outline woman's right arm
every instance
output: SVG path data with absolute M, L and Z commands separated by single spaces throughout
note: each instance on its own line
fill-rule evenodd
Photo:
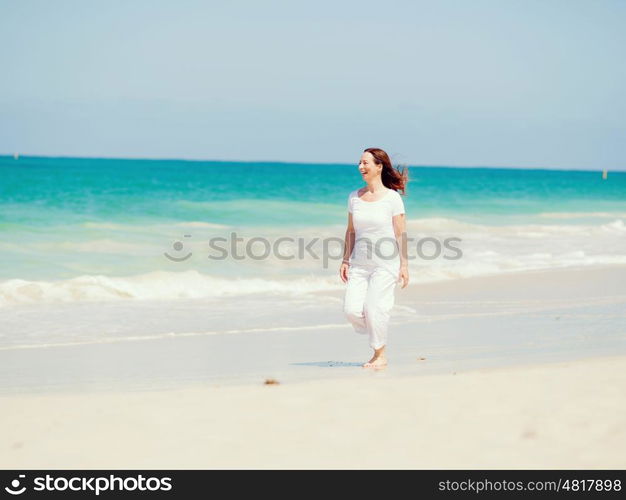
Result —
M 348 260 L 352 253 L 354 247 L 355 241 L 355 230 L 353 224 L 352 217 L 352 213 L 348 212 L 348 222 L 345 234 L 344 243 L 344 249 L 343 260 L 339 272 L 342 281 L 347 282 L 348 277 L 347 276 L 349 265 Z

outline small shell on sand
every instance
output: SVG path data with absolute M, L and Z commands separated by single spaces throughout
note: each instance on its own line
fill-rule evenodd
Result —
M 264 385 L 278 385 L 280 384 L 277 380 L 272 378 L 269 378 L 264 381 Z

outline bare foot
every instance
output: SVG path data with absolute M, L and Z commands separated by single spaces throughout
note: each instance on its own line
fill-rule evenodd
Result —
M 382 368 L 386 366 L 387 364 L 387 360 L 384 354 L 380 353 L 382 354 L 374 354 L 374 356 L 367 362 L 362 365 L 363 367 L 370 368 Z

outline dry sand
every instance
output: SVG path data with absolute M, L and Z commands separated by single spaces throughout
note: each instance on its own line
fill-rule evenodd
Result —
M 15 396 L 0 398 L 2 405 L 0 447 L 0 468 L 435 468 L 570 468 L 575 469 L 626 468 L 626 356 L 537 365 L 478 370 L 453 374 L 384 378 L 378 372 L 362 379 L 321 380 L 289 384 L 248 386 L 209 386 L 167 391 Z

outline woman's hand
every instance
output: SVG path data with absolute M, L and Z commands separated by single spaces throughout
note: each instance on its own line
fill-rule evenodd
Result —
M 398 279 L 398 281 L 402 280 L 402 284 L 401 288 L 405 288 L 408 284 L 409 282 L 409 278 L 408 265 L 401 265 L 399 274 Z
M 345 284 L 348 280 L 348 278 L 349 264 L 343 262 L 340 267 L 339 272 L 340 277 Z

